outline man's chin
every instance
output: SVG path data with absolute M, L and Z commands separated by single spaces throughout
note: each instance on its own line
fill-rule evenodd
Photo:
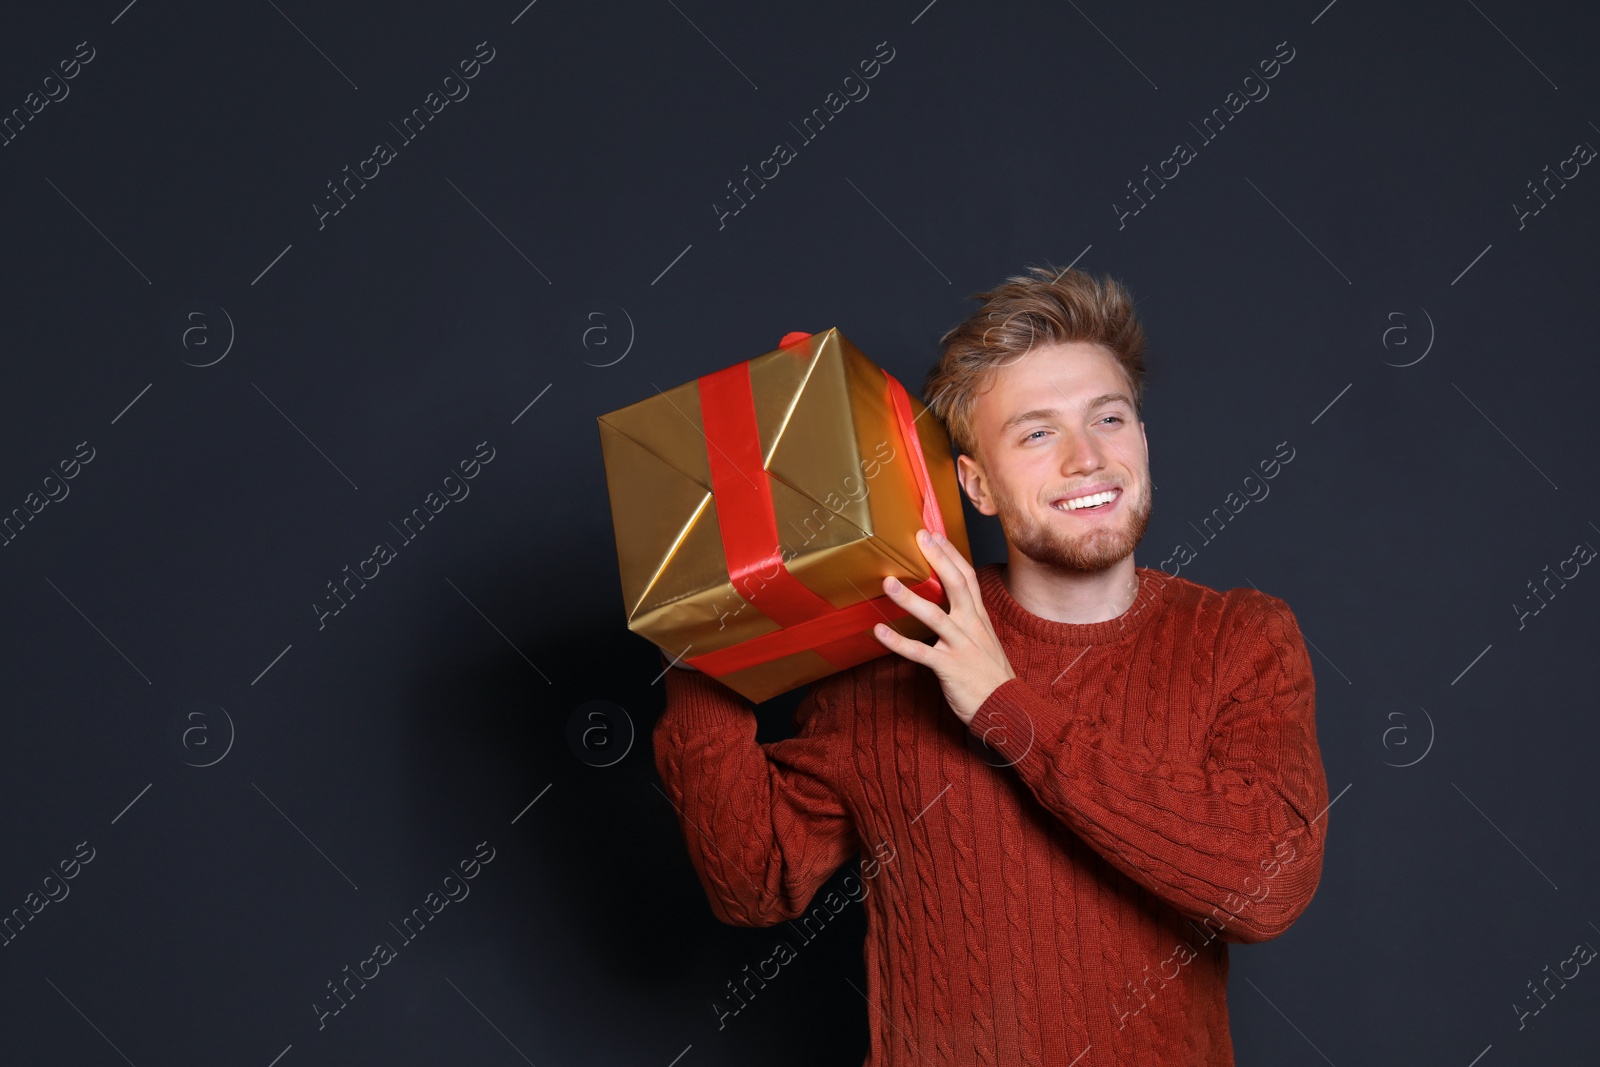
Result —
M 1039 566 L 1063 572 L 1084 575 L 1104 573 L 1132 555 L 1131 546 L 1125 552 L 1119 548 L 1088 550 L 1081 547 L 1070 547 L 1054 545 L 1041 546 L 1015 542 L 1009 542 L 1011 546 Z
M 1059 537 L 1060 529 L 1045 526 L 1019 530 L 1002 516 L 1002 528 L 1009 549 L 1017 551 L 1039 566 L 1077 575 L 1103 573 L 1130 557 L 1142 539 L 1148 524 L 1148 511 L 1141 514 L 1136 511 L 1131 526 L 1113 531 L 1101 530 L 1082 538 L 1071 540 Z

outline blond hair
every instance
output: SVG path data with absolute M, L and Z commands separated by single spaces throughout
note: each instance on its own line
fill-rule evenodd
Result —
M 976 400 L 996 367 L 1013 362 L 1035 346 L 1080 341 L 1099 345 L 1116 358 L 1130 382 L 1136 418 L 1142 409 L 1145 334 L 1134 310 L 1132 295 L 1118 282 L 1107 275 L 1098 281 L 1080 270 L 1031 267 L 1028 275 L 1013 276 L 991 291 L 974 294 L 981 307 L 941 337 L 941 358 L 928 374 L 923 387 L 924 402 L 944 422 L 957 451 L 977 456 L 973 419 Z

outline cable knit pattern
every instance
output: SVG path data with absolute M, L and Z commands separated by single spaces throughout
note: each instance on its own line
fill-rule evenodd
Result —
M 897 781 L 901 794 L 900 817 L 907 824 L 904 833 L 912 846 L 906 863 L 902 863 L 899 876 L 916 878 L 915 898 L 920 907 L 923 952 L 901 957 L 926 966 L 930 989 L 921 987 L 910 967 L 900 973 L 907 988 L 901 1002 L 903 1010 L 890 1036 L 911 1046 L 912 1055 L 926 1054 L 912 1044 L 921 1011 L 916 1001 L 926 993 L 932 993 L 932 1009 L 935 1017 L 948 1017 L 952 1011 L 948 964 L 944 960 L 943 920 L 939 913 L 941 895 L 933 880 L 934 870 L 927 857 L 948 852 L 948 843 L 941 849 L 932 841 L 918 814 L 928 805 L 915 800 L 917 775 L 898 770 L 906 764 L 895 762 L 887 772 L 879 759 L 886 746 L 879 745 L 872 755 L 878 781 L 863 776 L 863 785 L 877 788 L 880 798 L 886 782 Z M 916 753 L 908 735 L 914 724 L 891 719 L 885 724 L 897 739 L 891 753 L 897 761 L 913 759 Z M 935 1034 L 933 1053 L 936 1065 L 954 1062 L 948 1033 L 942 1029 Z M 914 891 L 904 881 L 897 888 L 902 894 Z M 908 938 L 903 947 L 908 954 L 914 951 Z M 909 899 L 902 903 L 909 923 Z M 911 676 L 903 681 L 913 685 L 919 680 Z M 932 759 L 935 753 L 927 752 L 923 759 Z M 858 766 L 868 766 L 864 759 Z
M 998 564 L 977 567 L 983 601 L 1017 677 L 995 688 L 966 727 L 951 711 L 932 672 L 891 653 L 818 681 L 800 699 L 793 738 L 758 745 L 750 702 L 703 673 L 668 669 L 666 708 L 653 732 L 656 763 L 713 914 L 731 925 L 770 926 L 827 906 L 811 898 L 840 865 L 890 842 L 894 858 L 866 868 L 868 930 L 869 1067 L 926 1065 L 1224 1067 L 1233 1063 L 1225 995 L 1229 942 L 1258 942 L 1280 935 L 1307 908 L 1320 878 L 1329 797 L 1314 728 L 1314 679 L 1304 640 L 1286 603 L 1252 589 L 1218 591 L 1141 567 L 1139 597 L 1120 618 L 1092 624 L 1063 624 L 1031 615 L 1009 595 Z
M 877 876 L 895 889 L 885 894 L 879 885 L 872 896 L 889 915 L 894 938 L 894 951 L 889 951 L 888 946 L 869 939 L 869 954 L 878 963 L 881 994 L 879 1004 L 868 1021 L 874 1055 L 887 1058 L 888 1043 L 906 1041 L 901 1023 L 916 1011 L 909 998 L 916 994 L 910 976 L 890 969 L 890 959 L 916 959 L 917 955 L 912 938 L 913 928 L 908 908 L 913 899 L 925 899 L 925 894 L 916 892 L 903 884 L 907 872 L 905 862 L 895 862 L 882 869 Z M 876 745 L 864 719 L 858 717 L 850 724 L 856 766 L 864 766 L 869 759 L 875 761 L 875 773 L 861 779 L 869 804 L 885 811 L 891 810 L 884 785 L 897 779 L 892 767 L 886 769 L 881 762 L 882 746 Z

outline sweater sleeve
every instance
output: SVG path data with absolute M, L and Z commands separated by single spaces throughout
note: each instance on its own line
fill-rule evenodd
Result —
M 706 674 L 674 668 L 666 671 L 667 706 L 652 732 L 656 765 L 679 820 L 692 863 L 718 920 L 736 926 L 769 926 L 801 915 L 818 888 L 848 859 L 860 852 L 860 839 L 837 786 L 833 712 L 815 684 L 809 688 L 795 711 L 796 736 L 763 745 L 755 740 L 757 724 L 750 701 Z
M 1038 801 L 1119 870 L 1190 919 L 1197 919 L 1229 941 L 1258 942 L 1281 935 L 1309 904 L 1320 877 L 1326 826 L 1327 786 L 1314 726 L 1314 679 L 1304 641 L 1292 612 L 1281 600 L 1263 594 L 1246 602 L 1232 645 L 1221 662 L 1219 706 L 1195 713 L 1196 721 L 1208 724 L 1203 737 L 1191 750 L 1153 754 L 1124 741 L 1061 698 L 1041 694 L 1018 678 L 1008 679 L 986 699 L 968 727 L 1011 764 Z

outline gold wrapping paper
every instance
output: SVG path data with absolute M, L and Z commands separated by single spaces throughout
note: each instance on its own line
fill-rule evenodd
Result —
M 838 609 L 883 596 L 882 579 L 892 574 L 911 587 L 932 573 L 914 535 L 924 525 L 920 488 L 886 389 L 886 374 L 834 328 L 747 361 L 762 458 L 786 568 L 798 582 Z M 720 529 L 697 379 L 598 418 L 628 626 L 671 657 L 692 657 L 739 644 L 781 628 L 744 597 L 730 576 Z M 888 651 L 869 632 L 873 621 L 886 621 L 876 610 L 863 627 L 871 650 L 841 667 L 812 650 L 794 653 L 720 676 L 722 683 L 757 703 Z M 949 542 L 971 561 L 951 449 L 943 426 L 915 396 L 908 393 L 917 447 L 921 449 Z M 886 620 L 902 634 L 927 641 L 935 635 L 909 614 Z M 891 617 L 897 609 L 884 597 L 879 606 Z

